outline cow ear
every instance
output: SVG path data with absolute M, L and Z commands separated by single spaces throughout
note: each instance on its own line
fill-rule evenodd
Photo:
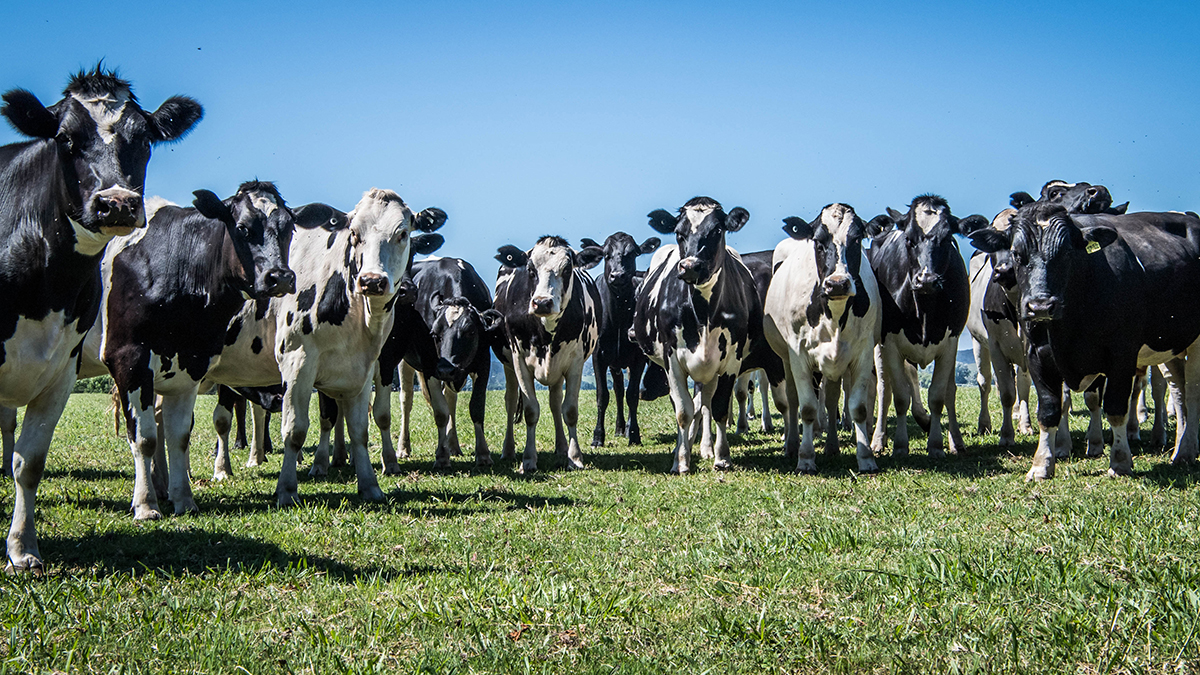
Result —
M 229 224 L 234 224 L 235 220 L 230 209 L 216 194 L 208 190 L 201 189 L 193 192 L 194 196 L 193 205 L 201 214 L 208 218 L 220 221 Z
M 648 214 L 649 222 L 650 227 L 659 232 L 665 234 L 673 233 L 677 222 L 677 218 L 666 210 L 662 209 L 658 209 Z
M 1026 205 L 1033 203 L 1036 201 L 1033 197 L 1026 192 L 1021 191 L 1010 194 L 1010 205 L 1014 208 L 1019 209 Z
M 603 246 L 594 240 L 590 238 L 585 237 L 580 240 L 582 247 L 598 247 L 603 248 Z
M 504 245 L 498 249 L 498 253 L 495 257 L 503 266 L 513 268 L 523 267 L 527 264 L 528 258 L 525 252 L 513 245 Z
M 414 227 L 419 230 L 425 232 L 432 232 L 437 230 L 444 224 L 447 218 L 447 214 L 439 208 L 435 207 L 430 207 L 415 215 L 414 220 Z
M 957 226 L 958 233 L 964 235 L 968 236 L 973 232 L 990 226 L 990 221 L 983 216 L 978 214 L 974 214 L 958 221 Z
M 325 204 L 319 203 L 313 203 L 298 207 L 294 211 L 294 222 L 297 227 L 308 229 L 319 227 L 332 231 L 342 229 L 348 225 L 347 215 Z
M 33 93 L 23 89 L 15 89 L 3 94 L 4 107 L 0 111 L 18 132 L 30 137 L 48 139 L 53 138 L 58 134 L 59 122 L 54 113 L 47 109 Z
M 724 229 L 730 232 L 738 232 L 748 222 L 750 215 L 746 209 L 741 207 L 736 207 L 727 214 Z
M 574 255 L 574 264 L 583 269 L 590 269 L 594 267 L 604 259 L 604 252 L 603 248 L 596 246 L 586 246 Z
M 203 117 L 204 112 L 200 103 L 191 98 L 183 96 L 176 96 L 168 99 L 153 113 L 148 116 L 155 135 L 155 142 L 170 142 L 179 140 L 186 136 Z
M 1102 248 L 1114 242 L 1118 237 L 1116 230 L 1108 226 L 1095 226 L 1082 231 L 1083 237 L 1086 241 L 1098 243 Z
M 990 227 L 976 230 L 969 235 L 972 245 L 981 252 L 988 253 L 993 253 L 1007 249 L 1011 246 L 1011 240 L 1008 232 L 994 229 Z
M 1117 215 L 1122 215 L 1126 214 L 1129 206 L 1129 201 L 1122 204 L 1111 208 L 1110 207 L 1110 212 Z
M 784 225 L 782 229 L 787 233 L 790 238 L 798 240 L 812 239 L 814 234 L 814 228 L 800 217 L 793 216 L 783 219 Z
M 895 227 L 896 223 L 889 215 L 884 214 L 880 214 L 871 219 L 866 225 L 865 231 L 870 237 L 875 237 Z
M 502 313 L 494 309 L 488 309 L 480 313 L 480 317 L 484 325 L 485 331 L 491 332 L 501 328 L 503 321 L 503 317 Z
M 653 252 L 658 249 L 661 244 L 661 240 L 657 237 L 651 237 L 642 242 L 639 248 L 639 255 L 648 254 Z
M 415 253 L 421 255 L 429 255 L 440 249 L 444 242 L 444 237 L 436 233 L 422 233 L 412 236 L 412 246 Z
M 899 228 L 903 229 L 907 223 L 907 218 L 906 214 L 903 214 L 890 207 L 886 209 L 887 214 L 895 225 Z

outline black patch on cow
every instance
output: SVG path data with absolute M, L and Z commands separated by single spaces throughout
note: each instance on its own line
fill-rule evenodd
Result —
M 310 315 L 306 314 L 302 318 L 301 327 L 302 333 L 306 335 L 312 333 L 313 329 L 311 320 Z
M 293 313 L 289 311 L 285 316 L 285 324 L 290 327 L 293 323 L 294 317 Z
M 315 301 L 316 295 L 316 286 L 315 284 L 297 294 L 296 298 L 298 311 L 305 312 L 311 309 Z
M 335 272 L 327 282 L 318 305 L 316 316 L 318 322 L 336 325 L 341 325 L 350 310 L 345 279 L 340 272 Z
M 725 333 L 722 332 L 718 338 L 718 347 L 723 361 L 726 358 L 727 354 L 728 341 Z
M 352 243 L 348 238 L 346 245 L 344 253 L 344 259 L 343 264 L 345 268 L 350 268 L 351 264 L 353 249 Z
M 326 243 L 327 250 L 332 248 L 336 242 L 337 236 L 337 231 L 331 231 Z
M 252 341 L 251 345 L 251 349 L 252 353 L 257 354 L 261 353 L 264 345 L 261 337 L 256 336 Z
M 269 298 L 265 297 L 255 298 L 255 320 L 261 320 L 265 318 L 269 307 Z
M 240 316 L 233 319 L 229 325 L 225 338 L 224 343 L 227 346 L 233 345 L 236 342 L 241 330 L 243 326 L 243 321 Z

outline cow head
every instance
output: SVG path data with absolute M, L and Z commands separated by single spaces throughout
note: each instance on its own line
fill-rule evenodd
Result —
M 242 184 L 233 197 L 223 201 L 209 190 L 196 190 L 193 204 L 202 215 L 224 222 L 233 251 L 246 277 L 247 294 L 253 297 L 281 296 L 295 291 L 295 275 L 288 265 L 288 254 L 296 217 L 271 182 L 251 181 Z
M 437 378 L 448 384 L 456 391 L 460 391 L 472 370 L 480 350 L 487 350 L 490 343 L 487 334 L 499 328 L 502 321 L 502 313 L 493 309 L 479 311 L 465 298 L 447 298 L 433 297 L 426 318 L 438 355 L 438 361 L 435 368 Z
M 1083 264 L 1083 258 L 1088 255 L 1088 242 L 1094 242 L 1103 248 L 1117 240 L 1117 232 L 1109 226 L 1098 226 L 1081 231 L 1062 204 L 1038 203 L 1018 210 L 1008 231 L 985 228 L 972 233 L 971 239 L 976 248 L 989 253 L 1009 249 L 1015 264 L 1016 280 L 1020 295 L 1018 309 L 1023 319 L 1031 321 L 1048 321 L 1061 317 L 1066 301 L 1067 285 L 1076 266 Z
M 72 221 L 84 231 L 109 237 L 125 234 L 145 224 L 143 197 L 146 169 L 153 144 L 181 139 L 200 119 L 204 112 L 196 100 L 179 96 L 168 99 L 153 114 L 142 110 L 127 81 L 97 65 L 91 72 L 82 71 L 71 78 L 61 101 L 47 108 L 29 91 L 18 89 L 4 93 L 3 114 L 19 132 L 33 138 L 50 140 L 56 147 Z
M 660 238 L 650 237 L 639 245 L 633 237 L 623 232 L 618 232 L 609 236 L 602 246 L 589 238 L 582 239 L 581 244 L 585 247 L 600 247 L 604 253 L 604 272 L 606 281 L 611 288 L 622 290 L 632 290 L 635 284 L 636 266 L 637 257 L 641 255 L 651 253 L 660 246 Z
M 528 311 L 539 318 L 552 319 L 558 316 L 568 304 L 574 291 L 574 270 L 576 266 L 586 269 L 597 265 L 604 256 L 604 249 L 586 245 L 579 253 L 575 253 L 563 238 L 555 236 L 542 236 L 532 250 L 527 253 L 511 245 L 501 247 L 496 257 L 504 266 L 516 269 L 525 268 L 531 290 Z
M 347 216 L 355 257 L 356 290 L 366 296 L 391 296 L 405 275 L 411 255 L 412 235 L 413 231 L 430 232 L 442 227 L 447 215 L 439 208 L 429 208 L 415 215 L 395 191 L 373 188 L 366 192 L 358 204 Z
M 876 235 L 887 229 L 893 224 L 899 229 L 909 259 L 908 276 L 908 286 L 919 296 L 927 296 L 938 292 L 942 287 L 951 262 L 959 253 L 953 234 L 967 234 L 989 223 L 983 216 L 974 215 L 961 220 L 952 215 L 947 202 L 938 195 L 922 195 L 912 200 L 907 213 L 903 214 L 888 208 L 888 214 L 875 217 L 868 226 L 868 231 Z
M 648 217 L 652 228 L 663 234 L 675 233 L 679 249 L 680 259 L 677 268 L 678 277 L 684 282 L 694 286 L 704 286 L 715 281 L 717 273 L 722 267 L 726 253 L 725 233 L 739 231 L 751 216 L 745 208 L 736 207 L 726 214 L 718 202 L 708 197 L 695 197 L 687 202 L 675 216 L 662 209 L 651 212 Z
M 1040 199 L 1036 200 L 1026 192 L 1013 193 L 1010 197 L 1010 204 L 1015 210 L 1037 202 L 1063 205 L 1068 213 L 1089 214 L 1098 214 L 1102 213 L 1119 214 L 1125 213 L 1128 207 L 1128 203 L 1113 207 L 1113 199 L 1108 189 L 1102 185 L 1093 185 L 1085 182 L 1071 183 L 1060 180 L 1051 180 L 1042 187 Z
M 837 203 L 825 207 L 811 225 L 797 216 L 784 219 L 784 230 L 792 239 L 811 242 L 815 261 L 816 283 L 820 293 L 833 302 L 848 300 L 854 296 L 859 278 L 862 253 L 861 241 L 865 234 L 865 225 L 850 206 Z

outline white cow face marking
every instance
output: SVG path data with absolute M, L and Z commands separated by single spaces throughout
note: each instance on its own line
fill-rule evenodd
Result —
M 704 204 L 703 205 L 687 206 L 684 209 L 684 215 L 693 234 L 697 233 L 704 222 L 718 207 L 714 205 Z
M 111 145 L 117 137 L 114 128 L 119 122 L 125 111 L 125 105 L 130 99 L 129 92 L 118 91 L 99 96 L 86 98 L 78 94 L 71 94 L 71 98 L 78 102 L 89 114 L 95 123 L 98 135 L 106 145 Z
M 273 195 L 259 192 L 255 192 L 251 197 L 251 203 L 253 207 L 268 217 L 272 215 L 278 207 L 278 205 Z
M 928 235 L 942 222 L 946 214 L 946 208 L 940 205 L 930 203 L 926 201 L 921 201 L 913 205 L 914 212 L 913 216 L 916 225 L 924 234 Z
M 413 223 L 413 212 L 394 191 L 373 188 L 366 192 L 353 211 L 348 214 L 349 227 L 358 265 L 356 290 L 367 295 L 391 295 L 396 287 L 396 281 L 403 277 L 407 269 L 411 240 L 410 235 Z
M 554 237 L 540 239 L 530 253 L 527 269 L 533 289 L 531 293 L 529 311 L 536 316 L 545 318 L 559 316 L 570 299 L 571 279 L 573 272 L 573 251 L 561 240 Z

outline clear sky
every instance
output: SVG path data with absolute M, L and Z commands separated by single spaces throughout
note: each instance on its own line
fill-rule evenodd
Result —
M 69 74 L 102 58 L 129 78 L 146 108 L 180 92 L 202 101 L 207 116 L 185 141 L 155 150 L 146 191 L 183 203 L 200 187 L 228 196 L 243 179 L 272 179 L 293 206 L 320 200 L 348 210 L 370 186 L 394 188 L 414 207 L 439 206 L 449 213 L 442 254 L 468 258 L 491 283 L 496 248 L 508 242 L 527 249 L 540 234 L 597 238 L 622 229 L 640 239 L 653 235 L 644 216 L 654 208 L 674 209 L 701 193 L 751 212 L 751 221 L 728 242 L 743 251 L 771 248 L 782 237 L 780 219 L 795 214 L 811 220 L 827 202 L 846 201 L 865 219 L 927 191 L 944 195 L 958 215 L 997 213 L 1016 189 L 1035 193 L 1049 178 L 1102 183 L 1135 210 L 1200 210 L 1200 134 L 1194 121 L 1200 104 L 1200 5 L 1190 2 L 699 3 L 677 2 L 511 4 L 454 2 L 388 3 L 319 2 L 8 3 L 0 52 L 0 88 L 27 87 L 48 104 L 56 102 Z M 0 144 L 19 139 L 4 126 Z

